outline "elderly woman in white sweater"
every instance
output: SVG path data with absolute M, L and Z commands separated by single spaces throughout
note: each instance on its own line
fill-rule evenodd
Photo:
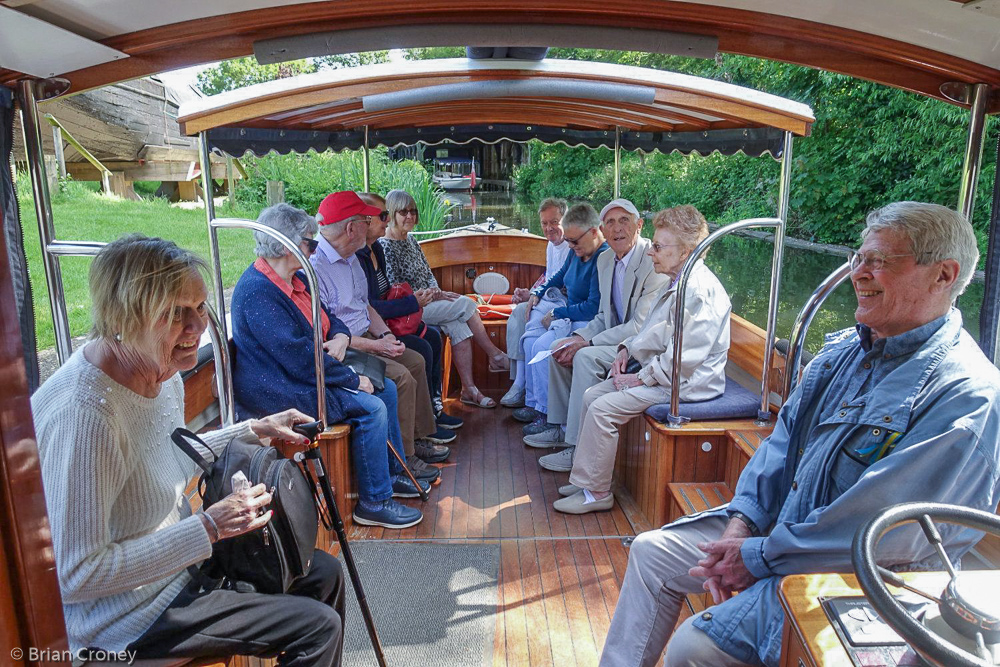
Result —
M 131 234 L 106 246 L 95 259 L 89 272 L 94 324 L 92 340 L 76 352 L 31 398 L 70 649 L 92 648 L 135 652 L 139 658 L 199 657 L 223 654 L 278 655 L 280 665 L 339 665 L 342 648 L 343 576 L 335 558 L 317 550 L 309 573 L 283 595 L 200 589 L 187 570 L 212 556 L 213 543 L 261 528 L 271 519 L 270 496 L 263 484 L 227 497 L 195 515 L 183 493 L 197 467 L 170 439 L 171 432 L 184 424 L 183 384 L 178 372 L 195 367 L 199 340 L 207 325 L 202 259 L 168 241 Z M 311 420 L 305 414 L 291 410 L 262 419 L 248 421 L 205 435 L 206 442 L 217 453 L 235 436 L 248 441 L 271 438 L 306 444 L 290 427 Z

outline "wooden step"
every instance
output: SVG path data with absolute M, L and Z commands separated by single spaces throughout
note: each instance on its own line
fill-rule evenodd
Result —
M 728 446 L 724 480 L 730 489 L 735 489 L 740 475 L 759 446 L 770 434 L 771 428 L 764 429 L 731 429 L 726 431 L 726 437 L 728 441 Z
M 728 485 L 722 482 L 711 482 L 703 483 L 696 482 L 692 483 L 668 483 L 668 490 L 670 497 L 670 511 L 669 520 L 673 521 L 683 516 L 705 511 L 729 502 L 733 498 L 733 494 Z

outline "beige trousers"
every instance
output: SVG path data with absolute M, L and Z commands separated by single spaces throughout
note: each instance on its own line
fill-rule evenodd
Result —
M 393 358 L 379 356 L 386 364 L 386 375 L 397 385 L 398 405 L 398 414 L 405 454 L 408 458 L 414 453 L 414 441 L 436 432 L 437 427 L 427 381 L 426 362 L 421 354 L 407 347 L 401 356 Z M 364 335 L 368 338 L 374 338 L 368 334 Z
M 605 380 L 589 388 L 584 395 L 583 419 L 580 428 L 580 433 L 573 459 L 573 468 L 569 479 L 570 483 L 593 492 L 610 492 L 615 459 L 618 445 L 620 428 L 633 417 L 642 414 L 649 406 L 670 401 L 669 388 L 657 385 L 650 387 L 643 385 L 620 391 L 615 389 L 612 380 Z
M 593 386 L 604 380 L 616 356 L 618 346 L 589 346 L 580 349 L 574 357 L 571 368 L 564 367 L 551 359 L 549 364 L 548 415 L 548 423 L 565 425 L 565 442 L 571 445 L 577 445 L 584 411 L 583 407 L 585 392 Z M 558 346 L 554 342 L 552 350 Z

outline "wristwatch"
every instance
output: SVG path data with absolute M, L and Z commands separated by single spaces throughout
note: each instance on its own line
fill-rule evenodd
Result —
M 738 511 L 728 512 L 730 519 L 738 519 L 746 525 L 750 531 L 751 536 L 756 537 L 760 537 L 760 531 L 752 520 L 748 516 L 741 512 Z
M 386 330 L 374 338 L 378 339 L 382 339 L 387 336 L 391 334 L 391 330 Z

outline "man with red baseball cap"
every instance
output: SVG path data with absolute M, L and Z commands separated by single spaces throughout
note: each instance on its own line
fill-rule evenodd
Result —
M 386 363 L 386 375 L 396 383 L 398 395 L 398 415 L 408 466 L 418 479 L 433 481 L 440 476 L 440 470 L 426 464 L 423 459 L 442 460 L 450 452 L 444 444 L 455 439 L 455 432 L 437 426 L 428 387 L 426 365 L 422 355 L 405 347 L 390 331 L 384 321 L 369 304 L 367 280 L 355 254 L 366 242 L 370 217 L 380 215 L 381 209 L 364 203 L 354 191 L 342 191 L 328 195 L 319 206 L 316 219 L 320 226 L 319 247 L 310 260 L 316 272 L 322 303 L 351 330 L 351 348 L 381 357 Z

